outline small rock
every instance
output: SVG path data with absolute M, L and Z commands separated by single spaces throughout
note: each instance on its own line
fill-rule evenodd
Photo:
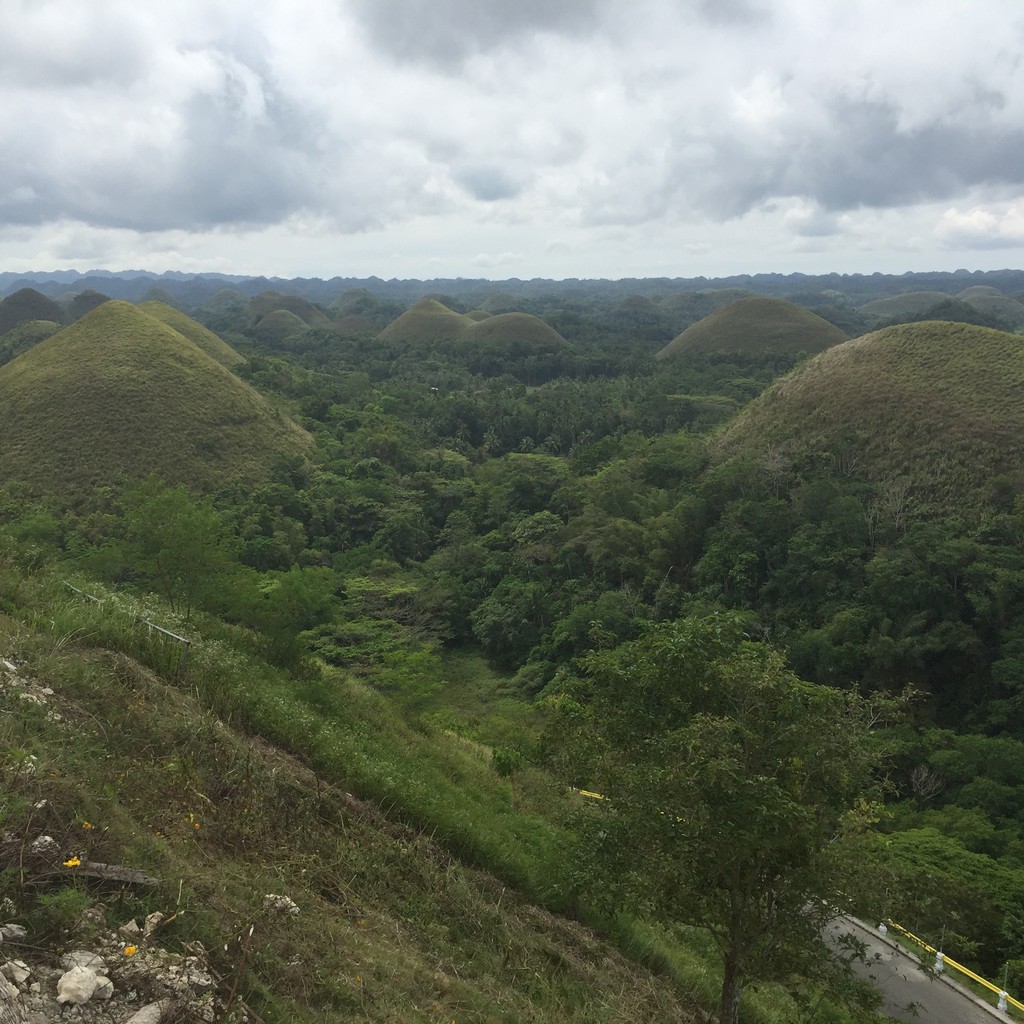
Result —
M 32 841 L 29 847 L 30 852 L 37 855 L 44 855 L 55 854 L 60 850 L 60 846 L 52 836 L 46 835 L 41 835 Z
M 124 937 L 134 939 L 142 936 L 142 930 L 136 921 L 132 919 L 118 929 L 119 934 Z
M 164 920 L 165 915 L 159 911 L 155 911 L 146 917 L 143 931 L 144 937 L 148 937 L 156 931 Z
M 299 908 L 288 896 L 273 894 L 266 894 L 263 899 L 264 908 L 270 910 L 286 914 L 293 915 L 299 914 Z
M 57 984 L 57 1002 L 61 1004 L 71 1003 L 81 1005 L 89 1001 L 98 987 L 100 980 L 96 972 L 87 968 L 76 966 L 61 976 Z
M 0 966 L 0 974 L 13 984 L 20 986 L 27 980 L 31 972 L 27 965 L 21 960 L 9 961 Z
M 28 933 L 26 928 L 20 925 L 9 923 L 0 927 L 0 931 L 3 941 L 14 942 L 23 942 L 28 938 Z
M 66 972 L 78 967 L 91 970 L 98 974 L 106 974 L 105 962 L 99 954 L 85 950 L 76 950 L 64 955 L 61 959 L 61 963 Z
M 9 982 L 6 978 L 0 977 L 0 1002 L 17 999 L 20 994 L 19 989 L 14 985 Z
M 109 978 L 98 975 L 96 987 L 92 997 L 96 999 L 106 1000 L 110 999 L 114 993 L 114 987 Z
M 127 1020 L 124 1024 L 159 1024 L 165 1012 L 170 1008 L 171 1004 L 166 1000 L 148 1004 L 140 1009 Z

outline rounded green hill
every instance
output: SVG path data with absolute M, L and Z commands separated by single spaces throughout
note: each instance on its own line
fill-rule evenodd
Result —
M 494 315 L 472 323 L 464 330 L 459 340 L 462 346 L 503 352 L 515 356 L 557 351 L 566 347 L 568 343 L 561 335 L 541 319 L 530 314 L 514 312 Z
M 859 307 L 859 311 L 866 316 L 873 318 L 873 322 L 886 319 L 918 316 L 939 303 L 952 297 L 946 293 L 937 291 L 914 291 L 871 301 Z
M 471 319 L 452 310 L 435 299 L 424 298 L 402 314 L 377 335 L 380 341 L 420 345 L 458 340 L 466 327 L 474 323 Z
M 717 310 L 685 330 L 656 354 L 659 359 L 688 353 L 769 352 L 792 353 L 817 353 L 846 340 L 846 335 L 839 328 L 806 309 L 781 299 L 758 297 L 751 297 L 737 300 Z
M 148 300 L 139 304 L 137 308 L 169 326 L 192 341 L 213 358 L 228 368 L 246 361 L 242 355 L 211 331 L 177 309 L 160 301 Z
M 937 320 L 888 327 L 829 349 L 796 368 L 747 406 L 719 437 L 720 452 L 726 456 L 742 454 L 756 459 L 767 450 L 784 451 L 793 462 L 852 458 L 858 474 L 871 481 L 902 480 L 913 489 L 917 502 L 951 512 L 984 504 L 997 476 L 1018 472 L 1024 460 L 1024 339 L 1017 335 L 978 326 Z
M 18 324 L 28 321 L 46 321 L 60 323 L 64 321 L 64 311 L 61 306 L 34 289 L 26 287 L 17 291 L 0 301 L 0 335 L 6 334 L 14 329 Z
M 307 434 L 272 407 L 262 396 L 182 334 L 127 302 L 110 301 L 0 368 L 0 479 L 21 482 L 30 492 L 50 494 L 73 500 L 126 476 L 140 478 L 154 473 L 170 484 L 182 483 L 210 492 L 236 482 L 255 482 L 266 477 L 278 457 L 306 452 L 312 442 Z

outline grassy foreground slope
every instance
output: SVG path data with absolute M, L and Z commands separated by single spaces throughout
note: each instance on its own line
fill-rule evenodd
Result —
M 837 346 L 804 363 L 755 399 L 724 432 L 719 442 L 724 453 L 758 455 L 771 447 L 796 460 L 847 452 L 856 460 L 858 472 L 880 480 L 905 480 L 921 500 L 951 510 L 978 506 L 989 500 L 994 477 L 1018 471 L 1024 459 L 1024 337 L 987 328 L 938 320 L 893 326 Z
M 487 750 L 451 736 L 410 729 L 381 696 L 340 676 L 320 692 L 247 656 L 228 636 L 196 636 L 188 679 L 174 683 L 173 658 L 151 644 L 117 594 L 100 591 L 102 607 L 81 601 L 44 574 L 23 575 L 0 544 L 0 816 L 5 825 L 0 853 L 19 869 L 0 874 L 0 898 L 11 901 L 6 913 L 30 929 L 26 945 L 17 952 L 36 967 L 52 967 L 87 910 L 99 910 L 110 928 L 159 910 L 170 918 L 155 940 L 167 950 L 204 950 L 222 1007 L 232 989 L 265 1024 L 327 1024 L 338 1021 L 636 1024 L 653 1020 L 698 1021 L 675 985 L 629 960 L 589 929 L 538 907 L 488 873 L 452 857 L 452 829 L 490 831 L 509 862 L 530 831 L 555 837 L 556 829 L 538 824 L 530 809 L 538 794 L 493 772 Z M 157 879 L 153 888 L 104 888 L 61 866 L 73 854 L 82 861 L 125 866 Z M 439 811 L 430 828 L 415 827 L 408 810 L 440 791 Z M 267 893 L 287 895 L 300 909 L 296 917 L 267 914 L 262 904 Z M 43 863 L 29 847 L 41 833 L 55 837 L 61 850 L 53 863 Z M 361 797 L 368 789 L 388 806 L 404 808 L 403 820 Z M 448 833 L 447 850 L 432 837 Z
M 816 353 L 845 340 L 846 336 L 839 328 L 806 309 L 780 299 L 753 297 L 737 300 L 717 310 L 685 330 L 656 354 L 660 359 L 688 353 L 731 352 L 756 353 L 763 352 Z
M 77 322 L 35 346 L 0 369 L 0 477 L 22 483 L 32 491 L 73 495 L 113 483 L 123 475 L 142 477 L 154 472 L 165 480 L 211 491 L 233 481 L 255 481 L 264 477 L 277 456 L 305 452 L 311 442 L 307 434 L 273 408 L 262 396 L 180 333 L 127 302 L 106 302 Z

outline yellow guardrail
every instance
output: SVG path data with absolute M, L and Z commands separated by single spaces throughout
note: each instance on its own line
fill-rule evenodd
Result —
M 979 984 L 996 995 L 999 999 L 1019 1010 L 1024 1011 L 1024 1003 L 1010 996 L 998 986 L 980 976 L 965 966 L 947 957 L 941 952 L 897 923 L 889 920 L 887 926 L 907 938 L 924 951 L 935 954 L 937 958 L 937 969 L 950 968 Z

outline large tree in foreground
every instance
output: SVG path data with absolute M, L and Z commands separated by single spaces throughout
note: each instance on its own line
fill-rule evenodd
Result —
M 735 1024 L 743 981 L 786 976 L 829 954 L 821 939 L 823 926 L 846 905 L 854 862 L 850 842 L 867 827 L 877 786 L 878 748 L 870 734 L 878 709 L 856 695 L 800 681 L 772 647 L 746 639 L 739 617 L 715 615 L 656 627 L 638 641 L 587 656 L 583 678 L 570 682 L 553 702 L 558 711 L 553 757 L 581 788 L 599 789 L 609 798 L 589 806 L 582 819 L 580 869 L 594 896 L 607 896 L 612 905 L 708 929 L 720 949 L 724 967 L 720 1006 L 721 1024 Z

